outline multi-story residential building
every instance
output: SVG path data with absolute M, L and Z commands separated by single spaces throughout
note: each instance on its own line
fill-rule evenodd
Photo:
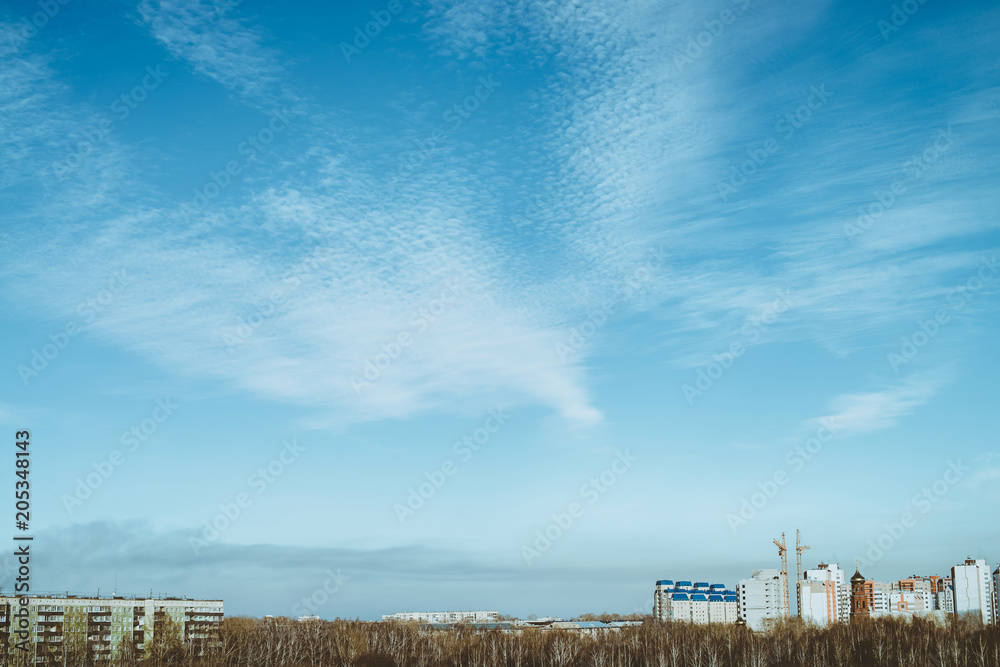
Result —
M 994 581 L 991 577 L 987 562 L 983 559 L 966 558 L 964 564 L 955 566 L 951 569 L 953 584 L 954 613 L 959 615 L 966 614 L 977 614 L 985 624 L 994 623 L 996 602 L 995 597 Z
M 868 616 L 878 616 L 885 615 L 889 609 L 889 595 L 894 589 L 893 583 L 887 582 L 883 582 L 871 580 L 865 580 L 863 583 L 863 589 L 867 602 Z
M 994 618 L 996 623 L 1000 624 L 1000 566 L 999 564 L 993 573 L 994 595 Z
M 945 590 L 934 594 L 933 599 L 933 610 L 940 611 L 946 614 L 955 614 L 954 601 L 954 593 L 952 585 L 948 584 Z
M 155 644 L 186 644 L 194 655 L 202 655 L 217 644 L 219 627 L 223 616 L 223 600 L 194 600 L 175 598 L 158 599 L 154 598 L 138 599 L 121 597 L 33 596 L 27 598 L 27 606 L 21 606 L 21 598 L 0 596 L 0 641 L 11 651 L 19 651 L 18 644 L 28 646 L 32 663 L 67 664 L 66 659 L 74 654 L 88 656 L 98 660 L 106 660 L 124 653 L 141 656 Z
M 749 627 L 755 630 L 763 630 L 769 621 L 785 618 L 784 598 L 785 594 L 785 583 L 779 569 L 760 569 L 754 570 L 750 579 L 739 580 L 738 595 L 741 615 Z
M 850 614 L 850 589 L 846 581 L 846 573 L 836 564 L 828 564 L 820 563 L 816 569 L 805 571 L 800 587 L 800 613 L 803 620 L 822 626 L 838 622 L 848 622 Z
M 500 614 L 496 611 L 447 611 L 443 612 L 403 612 L 382 616 L 382 621 L 410 621 L 440 623 L 446 624 L 464 622 L 488 622 L 500 620 Z
M 912 615 L 917 612 L 930 611 L 931 605 L 924 592 L 906 591 L 895 589 L 887 590 L 876 590 L 876 603 L 871 616 L 906 615 Z
M 727 590 L 723 584 L 711 584 L 704 582 L 661 580 L 655 586 L 653 616 L 664 621 L 684 621 L 698 624 L 717 623 L 734 623 L 738 617 L 738 597 L 735 591 Z
M 924 576 L 913 575 L 909 578 L 900 580 L 893 588 L 904 591 L 922 592 L 927 610 L 938 611 L 946 613 L 953 613 L 954 605 L 952 581 L 950 577 L 941 577 L 936 575 Z

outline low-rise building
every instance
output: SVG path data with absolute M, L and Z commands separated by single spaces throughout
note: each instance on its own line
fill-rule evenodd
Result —
M 444 611 L 440 612 L 402 612 L 382 616 L 382 621 L 409 621 L 439 623 L 446 624 L 463 622 L 478 623 L 500 621 L 500 614 L 496 611 Z

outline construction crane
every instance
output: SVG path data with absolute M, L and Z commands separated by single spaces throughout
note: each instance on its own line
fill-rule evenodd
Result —
M 800 532 L 797 528 L 796 533 L 796 545 L 797 567 L 796 592 L 797 608 L 797 612 L 800 617 L 802 616 L 801 586 L 802 582 L 802 553 L 811 547 L 801 544 Z
M 777 539 L 773 539 L 773 543 L 778 547 L 782 565 L 781 573 L 784 592 L 784 614 L 787 619 L 790 614 L 788 583 L 787 550 L 785 536 L 783 531 L 780 543 Z

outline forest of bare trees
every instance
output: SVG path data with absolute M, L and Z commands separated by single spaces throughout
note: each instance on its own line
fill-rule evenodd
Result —
M 594 638 L 559 630 L 530 629 L 513 635 L 496 630 L 478 631 L 468 626 L 434 632 L 414 624 L 349 621 L 297 621 L 289 619 L 233 617 L 222 622 L 219 649 L 211 655 L 196 657 L 177 647 L 157 651 L 142 662 L 128 655 L 111 661 L 115 667 L 182 665 L 206 667 L 565 667 L 826 667 L 871 666 L 900 667 L 1000 667 L 1000 628 L 968 620 L 954 620 L 945 626 L 922 620 L 875 619 L 823 628 L 809 627 L 793 621 L 778 625 L 765 633 L 754 633 L 739 626 L 699 625 L 646 621 L 644 625 L 605 632 Z M 84 659 L 71 667 L 88 663 Z

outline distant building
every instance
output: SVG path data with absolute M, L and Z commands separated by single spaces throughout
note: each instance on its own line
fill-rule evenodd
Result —
M 994 593 L 994 618 L 996 623 L 1000 624 L 1000 564 L 993 573 Z
M 953 584 L 954 613 L 959 615 L 966 614 L 977 614 L 985 624 L 994 623 L 996 602 L 995 597 L 994 581 L 991 577 L 987 562 L 983 559 L 969 559 L 965 560 L 964 564 L 955 566 L 951 569 Z
M 382 621 L 414 621 L 446 624 L 464 622 L 474 623 L 500 621 L 500 614 L 496 611 L 445 611 L 443 612 L 403 612 L 382 616 Z
M 939 611 L 948 614 L 954 612 L 954 605 L 952 579 L 935 575 L 927 576 L 914 575 L 909 578 L 903 579 L 898 582 L 897 589 L 904 591 L 910 591 L 922 593 L 926 604 L 926 609 L 930 611 Z
M 885 591 L 879 591 L 882 597 L 879 607 L 879 613 L 874 615 L 913 615 L 918 612 L 930 611 L 932 607 L 931 601 L 925 597 L 926 593 L 922 592 L 895 590 Z
M 722 584 L 711 584 L 704 582 L 661 580 L 655 586 L 653 616 L 661 621 L 681 621 L 699 624 L 716 623 L 734 624 L 738 617 L 738 596 L 735 591 L 729 590 Z
M 954 601 L 954 593 L 952 585 L 948 583 L 946 590 L 934 594 L 934 610 L 943 612 L 947 614 L 955 614 Z
M 563 630 L 577 634 L 581 634 L 596 637 L 609 633 L 618 632 L 624 627 L 636 626 L 641 625 L 642 621 L 613 621 L 609 622 L 593 621 L 555 621 L 538 627 L 542 630 Z
M 821 564 L 815 569 L 805 571 L 800 587 L 800 607 L 803 620 L 821 626 L 825 626 L 839 622 L 847 622 L 850 617 L 850 588 L 846 581 L 846 573 L 835 564 Z
M 785 609 L 784 605 L 785 591 L 784 582 L 780 569 L 759 569 L 753 571 L 751 578 L 740 580 L 738 588 L 738 597 L 741 616 L 749 627 L 754 630 L 763 630 L 769 621 L 773 621 L 785 618 Z
M 160 599 L 154 598 L 136 599 L 119 597 L 33 596 L 27 598 L 26 619 L 27 641 L 31 651 L 30 662 L 37 664 L 68 664 L 67 659 L 75 654 L 89 655 L 99 660 L 107 660 L 127 652 L 141 657 L 152 642 L 163 640 L 186 644 L 194 655 L 203 655 L 208 649 L 218 645 L 218 633 L 223 615 L 223 600 Z M 22 613 L 21 598 L 0 596 L 0 642 L 11 649 L 24 637 L 18 635 Z

